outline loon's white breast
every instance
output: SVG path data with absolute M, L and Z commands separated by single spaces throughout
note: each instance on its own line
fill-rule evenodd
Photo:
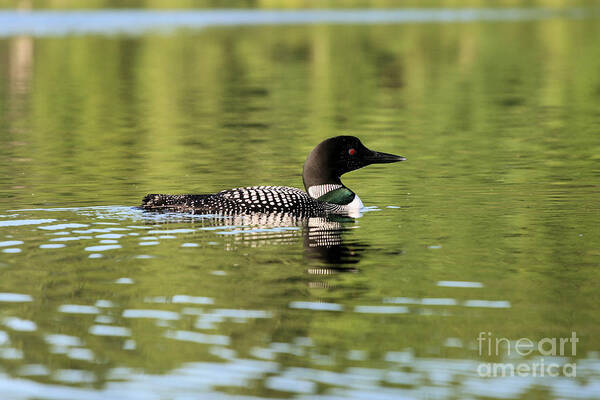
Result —
M 364 207 L 364 205 L 358 195 L 355 194 L 355 197 L 353 201 L 347 205 L 346 204 L 348 216 L 355 218 L 363 216 L 362 215 L 361 211 Z

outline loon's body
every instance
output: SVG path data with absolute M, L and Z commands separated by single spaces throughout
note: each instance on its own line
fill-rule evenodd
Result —
M 224 190 L 215 194 L 195 195 L 173 195 L 151 194 L 146 196 L 143 201 L 143 207 L 147 209 L 155 209 L 160 208 L 181 211 L 188 211 L 193 210 L 208 213 L 216 213 L 229 215 L 234 214 L 260 213 L 264 212 L 268 213 L 281 212 L 298 216 L 312 216 L 334 213 L 354 213 L 364 206 L 356 194 L 354 199 L 347 204 L 337 204 L 325 202 L 311 197 L 305 192 L 297 188 L 282 186 L 253 186 Z
M 373 163 L 386 163 L 404 161 L 403 157 L 373 151 L 366 148 L 358 138 L 350 136 L 340 136 L 324 140 L 310 153 L 304 165 L 303 178 L 306 192 L 296 188 L 281 186 L 255 186 L 231 189 L 212 194 L 182 195 L 148 194 L 141 203 L 144 209 L 159 210 L 189 211 L 212 214 L 284 213 L 304 217 L 331 214 L 357 214 L 363 206 L 362 202 L 356 194 L 341 183 L 340 176 L 345 173 Z

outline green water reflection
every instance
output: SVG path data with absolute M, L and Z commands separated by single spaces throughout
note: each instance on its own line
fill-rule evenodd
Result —
M 598 397 L 600 336 L 598 311 L 600 130 L 600 26 L 596 20 L 552 20 L 532 22 L 224 28 L 126 36 L 14 37 L 0 39 L 0 242 L 24 242 L 0 247 L 22 251 L 0 253 L 0 293 L 27 294 L 31 302 L 8 296 L 0 305 L 0 381 L 14 398 L 71 398 L 67 391 L 52 397 L 13 386 L 16 379 L 94 389 L 71 395 L 93 398 L 94 393 L 161 393 L 162 397 L 238 394 L 271 397 L 314 395 L 357 397 L 364 393 L 421 398 L 495 397 L 500 387 L 512 387 L 506 398 L 570 398 L 583 393 Z M 308 223 L 243 234 L 255 224 L 153 216 L 132 209 L 147 192 L 212 192 L 231 187 L 266 184 L 302 187 L 301 168 L 307 153 L 323 138 L 342 133 L 359 136 L 368 147 L 407 156 L 401 165 L 368 167 L 343 179 L 373 210 L 359 219 L 312 226 L 334 244 L 311 247 Z M 578 336 L 579 379 L 494 381 L 479 383 L 477 344 L 478 333 L 488 332 L 510 339 Z M 102 325 L 123 327 L 124 337 L 97 333 Z M 11 227 L 5 222 L 47 218 L 55 221 Z M 145 319 L 126 310 L 174 311 Z M 478 282 L 484 287 L 447 287 L 443 281 Z M 82 224 L 53 230 L 41 228 L 58 224 Z M 85 250 L 107 244 L 121 247 L 107 250 Z M 45 244 L 66 244 L 59 248 L 39 248 Z M 63 237 L 78 237 L 71 241 L 49 240 Z

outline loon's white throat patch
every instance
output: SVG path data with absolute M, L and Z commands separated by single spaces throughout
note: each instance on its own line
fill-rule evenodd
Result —
M 341 205 L 328 203 L 326 206 L 329 212 L 340 214 L 345 214 L 351 217 L 356 218 L 362 216 L 361 210 L 365 207 L 364 206 L 360 198 L 356 194 L 353 200 L 349 203 L 345 205 Z
M 359 217 L 362 215 L 361 211 L 364 207 L 364 205 L 358 195 L 356 195 L 354 199 L 347 207 L 347 212 L 350 217 Z
M 331 191 L 338 189 L 342 187 L 342 185 L 338 184 L 325 184 L 321 185 L 318 185 L 312 186 L 308 188 L 308 192 L 311 197 L 316 199 Z

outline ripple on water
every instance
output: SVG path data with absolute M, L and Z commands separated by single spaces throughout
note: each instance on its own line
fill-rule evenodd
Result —
M 105 315 L 99 315 L 95 318 L 94 322 L 98 323 L 107 324 L 111 324 L 115 321 L 114 320 L 112 317 Z
M 64 244 L 56 243 L 54 244 L 43 244 L 39 246 L 39 248 L 44 249 L 50 249 L 63 248 L 67 246 Z
M 301 301 L 294 301 L 289 304 L 289 308 L 302 309 L 316 310 L 333 311 L 343 311 L 343 306 L 338 304 L 332 303 L 309 302 Z
M 400 297 L 393 297 L 391 298 L 384 298 L 382 303 L 403 304 L 428 305 L 447 306 L 452 306 L 457 305 L 457 300 L 450 298 L 427 298 L 419 299 Z
M 0 346 L 5 345 L 10 343 L 10 339 L 9 335 L 5 332 L 4 331 L 0 331 Z
M 173 303 L 186 304 L 213 304 L 214 302 L 213 298 L 197 296 L 181 295 L 174 295 L 172 298 L 171 302 Z
M 90 236 L 77 236 L 75 237 L 66 237 L 52 238 L 48 240 L 51 241 L 56 241 L 60 242 L 67 241 L 75 241 L 79 240 L 92 239 L 92 237 Z
M 205 344 L 224 345 L 229 345 L 231 339 L 227 336 L 221 335 L 213 335 L 190 331 L 176 330 L 178 331 L 169 331 L 165 332 L 164 336 L 168 338 L 177 340 L 182 341 L 186 341 Z
M 447 338 L 444 344 L 445 347 L 461 348 L 463 347 L 463 343 L 462 342 L 459 338 L 450 337 L 448 338 Z
M 464 306 L 469 307 L 473 307 L 494 308 L 509 308 L 511 307 L 510 302 L 506 301 L 500 301 L 480 300 L 468 300 L 464 302 Z
M 272 313 L 266 311 L 260 310 L 230 309 L 217 309 L 212 312 L 215 314 L 223 317 L 241 319 L 251 319 L 270 318 L 272 317 Z
M 185 228 L 181 228 L 181 229 L 161 230 L 151 230 L 146 233 L 151 234 L 164 234 L 183 233 L 191 233 L 196 231 L 195 229 Z
M 11 360 L 15 360 L 22 359 L 23 357 L 23 353 L 20 349 L 12 348 L 0 348 L 0 358 Z
M 233 230 L 216 232 L 217 234 L 224 235 L 236 235 L 240 234 L 245 235 L 245 234 L 268 233 L 273 233 L 291 231 L 297 231 L 301 229 L 298 227 L 277 227 L 273 228 L 263 228 L 241 229 L 237 229 Z
M 99 251 L 104 251 L 108 250 L 117 249 L 121 248 L 123 246 L 114 244 L 112 245 L 104 245 L 90 246 L 85 248 L 84 250 L 86 251 L 90 251 L 94 252 Z
M 316 391 L 317 385 L 313 382 L 306 380 L 302 380 L 290 378 L 280 377 L 269 377 L 265 382 L 265 386 L 270 389 L 287 392 L 298 393 L 306 393 L 304 394 L 313 393 Z
M 95 375 L 89 371 L 70 369 L 57 370 L 53 375 L 53 378 L 58 381 L 66 383 L 91 383 L 95 381 Z
M 484 286 L 481 282 L 459 281 L 438 281 L 436 286 L 445 287 L 450 287 L 471 288 L 481 288 Z
M 424 298 L 421 300 L 421 304 L 426 305 L 451 306 L 453 306 L 457 304 L 456 300 L 451 298 Z
M 18 331 L 29 332 L 37 330 L 37 325 L 32 321 L 23 319 L 16 317 L 5 317 L 2 321 L 5 326 L 13 330 Z
M 64 304 L 66 305 L 61 305 L 58 309 L 58 311 L 63 313 L 80 314 L 97 314 L 100 312 L 98 308 L 94 306 L 84 305 Z
M 177 320 L 180 318 L 178 313 L 169 311 L 162 310 L 142 309 L 127 309 L 123 311 L 122 317 L 127 318 L 149 318 L 165 320 Z
M 49 372 L 48 368 L 43 365 L 39 364 L 29 364 L 22 366 L 18 371 L 18 375 L 25 376 L 46 376 L 50 373 Z
M 421 304 L 421 303 L 420 299 L 411 298 L 403 297 L 392 297 L 388 298 L 384 298 L 382 303 L 403 304 Z
M 95 304 L 96 307 L 105 308 L 110 308 L 114 307 L 114 303 L 112 302 L 113 301 L 100 299 L 101 300 L 97 300 Z
M 137 346 L 136 345 L 136 341 L 131 339 L 127 339 L 123 344 L 123 350 L 135 350 Z
M 70 349 L 67 353 L 67 357 L 76 360 L 92 361 L 95 357 L 93 352 L 91 350 L 84 348 L 72 348 L 74 349 Z
M 92 325 L 89 329 L 89 333 L 98 336 L 108 336 L 127 337 L 131 335 L 131 331 L 127 328 L 118 326 L 106 325 Z
M 196 296 L 180 295 L 175 295 L 171 297 L 164 296 L 160 296 L 148 297 L 144 298 L 144 302 L 149 303 L 160 303 L 189 304 L 214 304 L 214 299 L 207 297 Z
M 4 221 L 0 221 L 0 227 L 22 226 L 25 225 L 37 225 L 46 223 L 50 223 L 56 221 L 55 219 L 31 219 L 27 220 L 16 220 Z
M 73 347 L 82 346 L 82 342 L 80 338 L 73 336 L 62 334 L 48 334 L 44 336 L 44 340 L 49 344 L 56 346 Z
M 118 239 L 123 237 L 127 235 L 122 234 L 118 234 L 110 233 L 108 234 L 103 234 L 97 235 L 94 237 L 101 239 Z
M 22 241 L 17 240 L 13 240 L 11 241 L 0 241 L 0 247 L 4 247 L 13 246 L 19 245 L 25 243 Z
M 22 250 L 19 248 L 7 248 L 2 250 L 3 253 L 20 253 Z
M 75 228 L 81 228 L 90 226 L 86 224 L 74 223 L 66 223 L 64 224 L 60 224 L 50 225 L 38 227 L 38 229 L 49 230 L 59 230 Z
M 0 302 L 30 302 L 33 300 L 31 296 L 26 294 L 10 293 L 0 293 Z
M 355 312 L 360 313 L 383 314 L 401 314 L 408 313 L 409 309 L 404 306 L 356 306 L 354 309 Z
M 356 361 L 363 361 L 367 360 L 368 356 L 368 352 L 361 350 L 349 350 L 346 354 L 346 359 Z
M 113 231 L 126 231 L 130 229 L 124 228 L 118 228 L 114 227 L 116 228 L 93 228 L 85 230 L 74 230 L 71 232 L 79 234 L 100 233 L 109 233 Z

